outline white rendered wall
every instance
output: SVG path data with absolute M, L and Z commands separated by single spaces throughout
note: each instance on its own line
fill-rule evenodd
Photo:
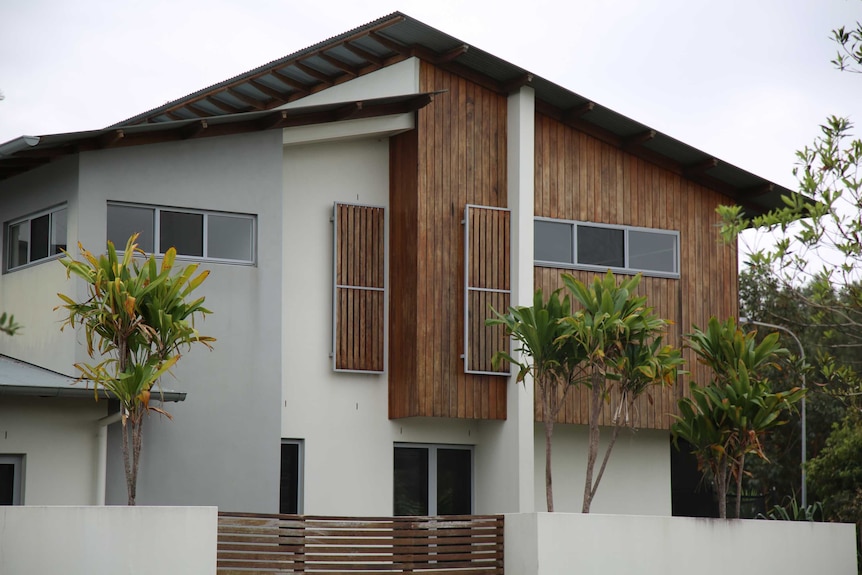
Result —
M 28 398 L 5 396 L 0 403 L 0 455 L 23 455 L 23 505 L 89 505 L 96 503 L 97 439 L 97 420 L 107 414 L 107 402 L 88 399 Z M 0 564 L 0 573 L 6 573 Z
M 11 313 L 23 328 L 15 337 L 0 337 L 0 353 L 70 375 L 76 375 L 73 365 L 75 358 L 75 333 L 71 330 L 59 332 L 61 313 L 53 310 L 60 302 L 57 294 L 65 289 L 65 269 L 53 258 L 7 273 L 0 274 L 0 312 Z M 78 165 L 77 157 L 72 157 L 0 182 L 0 229 L 5 229 L 5 223 L 60 204 L 67 205 L 68 246 L 72 250 L 77 240 L 76 215 L 77 211 Z M 6 254 L 5 233 L 0 235 L 0 254 Z
M 567 573 L 582 575 L 599 575 L 635 572 L 640 575 L 723 575 L 735 571 L 747 573 L 854 575 L 856 570 L 855 525 L 847 524 L 753 520 L 723 520 L 690 518 L 556 513 L 507 514 L 505 518 L 505 571 L 520 575 L 557 575 Z
M 217 510 L 211 507 L 0 507 L 0 573 L 7 575 L 56 574 L 71 575 L 211 575 L 216 573 Z
M 592 513 L 671 516 L 670 444 L 668 432 L 657 430 L 640 430 L 633 432 L 624 428 L 620 433 L 591 507 Z M 582 507 L 588 446 L 588 430 L 586 426 L 557 424 L 554 428 L 552 451 L 553 488 L 555 512 L 580 512 Z M 545 443 L 543 426 L 537 422 L 535 426 L 535 504 L 537 510 L 546 511 L 545 478 Z M 602 438 L 595 473 L 597 473 L 611 430 L 602 427 Z
M 389 194 L 388 171 L 389 139 L 367 138 L 334 142 L 287 146 L 284 150 L 284 204 L 283 331 L 285 362 L 283 385 L 282 438 L 304 440 L 304 512 L 312 514 L 365 515 L 390 515 L 393 510 L 393 449 L 395 442 L 475 445 L 476 512 L 491 512 L 484 502 L 483 486 L 495 480 L 484 452 L 483 437 L 489 424 L 467 420 L 416 418 L 389 421 L 387 374 L 333 373 L 331 359 L 332 227 L 330 220 L 334 201 L 387 206 Z
M 417 93 L 419 88 L 419 73 L 420 61 L 414 57 L 354 79 L 284 105 L 276 109 L 284 109 L 341 102 L 358 101 L 368 99 Z

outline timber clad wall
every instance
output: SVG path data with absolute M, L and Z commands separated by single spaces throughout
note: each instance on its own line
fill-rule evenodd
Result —
M 643 277 L 640 289 L 661 317 L 672 321 L 667 340 L 679 346 L 682 333 L 689 332 L 693 323 L 703 328 L 712 314 L 722 319 L 739 314 L 736 298 L 737 264 L 735 248 L 722 244 L 718 236 L 715 209 L 719 204 L 729 202 L 728 198 L 538 113 L 536 131 L 535 216 L 674 230 L 680 231 L 680 279 Z M 644 396 L 637 405 L 636 427 L 667 429 L 671 423 L 668 414 L 676 411 L 676 399 L 682 396 L 690 378 L 703 384 L 709 373 L 696 363 L 692 352 L 685 350 L 686 368 L 692 374 L 681 377 L 673 388 L 653 389 L 651 402 Z M 535 286 L 547 293 L 561 286 L 560 273 L 568 272 L 584 282 L 591 282 L 596 273 L 552 268 L 535 267 Z M 584 424 L 588 423 L 586 394 L 583 390 L 570 394 L 558 422 Z M 610 424 L 610 405 L 606 404 L 601 423 Z M 537 404 L 536 417 L 541 415 Z
M 486 419 L 506 419 L 506 377 L 465 374 L 462 356 L 464 348 L 464 231 L 462 221 L 466 204 L 506 208 L 506 98 L 423 61 L 420 70 L 420 92 L 444 91 L 418 113 L 416 130 L 390 139 L 390 204 L 392 225 L 390 233 L 390 269 L 391 289 L 389 375 L 390 418 L 422 416 Z

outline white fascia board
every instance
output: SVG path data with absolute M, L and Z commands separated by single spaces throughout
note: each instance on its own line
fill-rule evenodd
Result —
M 283 145 L 289 145 L 324 142 L 364 137 L 388 137 L 414 128 L 414 114 L 410 113 L 396 115 L 350 120 L 289 128 L 283 129 Z

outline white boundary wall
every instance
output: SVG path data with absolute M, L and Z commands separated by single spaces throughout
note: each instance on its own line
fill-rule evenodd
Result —
M 104 575 L 120 573 L 127 575 L 214 575 L 216 571 L 217 507 L 56 507 L 22 506 L 18 507 L 0 507 L 0 572 L 4 575 L 19 575 L 61 573 L 65 575 Z
M 640 575 L 723 575 L 740 569 L 746 573 L 821 573 L 833 575 L 856 575 L 855 525 L 849 524 L 794 522 L 759 520 L 727 520 L 665 517 L 552 513 L 506 514 L 505 519 L 505 571 L 512 574 L 532 575 L 636 573 Z

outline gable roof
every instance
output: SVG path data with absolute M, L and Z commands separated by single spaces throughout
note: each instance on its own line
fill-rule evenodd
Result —
M 509 94 L 527 84 L 535 90 L 537 111 L 700 184 L 725 194 L 745 207 L 749 214 L 761 213 L 782 205 L 781 197 L 794 192 L 706 153 L 605 107 L 546 79 L 479 49 L 399 12 L 395 12 L 372 22 L 120 122 L 100 131 L 99 147 L 115 146 L 117 133 L 135 126 L 169 125 L 183 128 L 178 122 L 204 125 L 213 118 L 264 112 L 415 56 L 501 94 Z M 3 149 L 0 145 L 0 180 L 3 176 L 4 160 Z M 16 150 L 5 157 L 16 154 L 22 159 L 26 156 Z M 189 132 L 194 137 L 196 128 L 190 127 Z M 19 166 L 18 172 L 31 168 Z

